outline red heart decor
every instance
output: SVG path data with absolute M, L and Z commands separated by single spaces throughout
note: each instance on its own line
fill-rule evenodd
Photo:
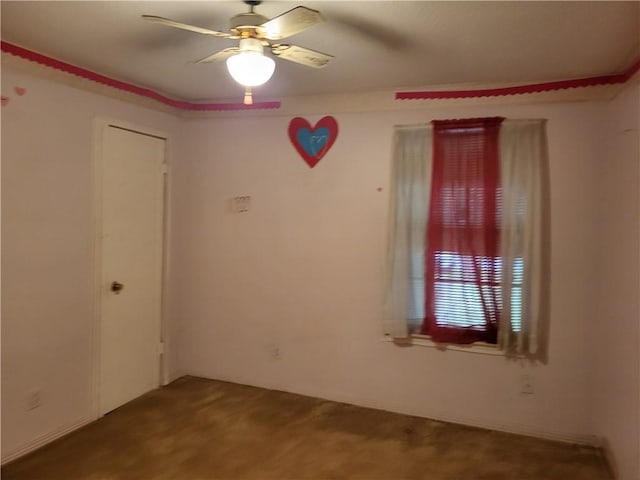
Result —
M 330 116 L 325 116 L 318 121 L 313 128 L 308 121 L 300 117 L 296 117 L 291 120 L 288 130 L 289 137 L 292 144 L 311 169 L 319 162 L 331 147 L 337 138 L 338 130 L 338 124 L 334 117 Z
M 15 86 L 14 89 L 15 93 L 19 96 L 23 96 L 26 92 L 26 89 L 23 87 Z
M 1 96 L 0 99 L 0 105 L 2 106 L 6 106 L 9 102 L 9 98 L 5 96 Z

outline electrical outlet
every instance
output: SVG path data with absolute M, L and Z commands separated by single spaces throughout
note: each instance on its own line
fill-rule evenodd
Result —
M 525 374 L 521 376 L 520 381 L 520 393 L 523 394 L 533 394 L 534 392 L 534 383 L 533 378 L 530 374 Z
M 247 212 L 250 210 L 251 202 L 251 196 L 239 196 L 232 199 L 232 208 L 234 212 L 238 213 Z
M 281 359 L 281 352 L 279 347 L 275 346 L 272 346 L 270 350 L 271 357 L 273 360 L 277 360 Z
M 42 399 L 41 390 L 34 390 L 29 393 L 27 397 L 26 406 L 27 410 L 32 410 L 41 407 L 42 403 Z

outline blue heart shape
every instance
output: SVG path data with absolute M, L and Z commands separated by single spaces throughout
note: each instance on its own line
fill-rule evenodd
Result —
M 321 127 L 312 132 L 312 131 L 307 128 L 302 128 L 298 130 L 296 137 L 299 144 L 309 156 L 314 157 L 320 152 L 321 152 L 329 140 L 330 131 L 325 127 Z

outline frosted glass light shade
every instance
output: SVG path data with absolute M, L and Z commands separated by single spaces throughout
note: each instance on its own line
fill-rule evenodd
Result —
M 275 61 L 259 52 L 253 51 L 243 51 L 238 54 L 228 58 L 226 61 L 227 68 L 230 74 L 236 82 L 246 87 L 253 87 L 261 85 L 267 82 L 273 74 L 275 69 Z

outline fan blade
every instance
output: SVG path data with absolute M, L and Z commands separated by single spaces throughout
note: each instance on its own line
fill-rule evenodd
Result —
M 275 56 L 311 67 L 316 68 L 321 68 L 326 66 L 333 57 L 331 55 L 294 45 L 280 44 L 272 45 L 272 52 Z
M 258 32 L 264 36 L 264 38 L 271 40 L 279 40 L 293 35 L 303 31 L 319 23 L 325 22 L 320 12 L 302 6 L 298 6 L 264 23 L 258 28 Z
M 236 54 L 240 51 L 238 47 L 231 47 L 226 49 L 225 49 L 203 58 L 194 62 L 195 63 L 209 63 L 224 60 L 232 55 Z
M 232 34 L 215 31 L 200 27 L 190 25 L 178 22 L 162 17 L 150 15 L 142 15 L 142 18 L 146 20 L 165 25 L 206 35 L 225 38 L 231 38 Z

